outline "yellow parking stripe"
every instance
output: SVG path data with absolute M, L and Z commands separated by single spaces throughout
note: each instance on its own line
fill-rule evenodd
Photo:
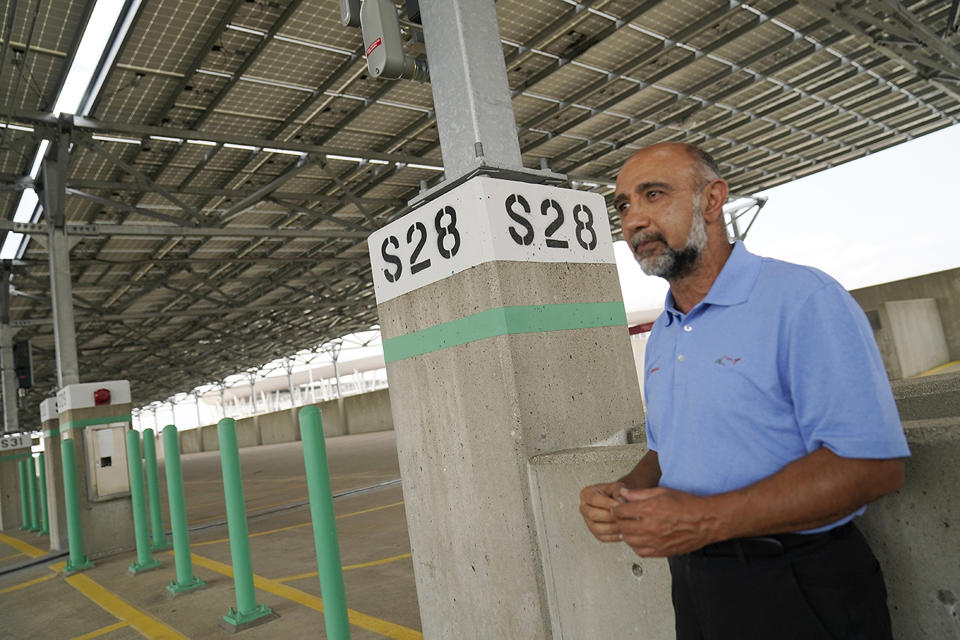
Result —
M 939 366 L 938 366 L 915 375 L 914 377 L 924 377 L 938 373 L 946 369 L 954 366 L 960 364 L 960 361 L 952 361 Z
M 387 564 L 395 561 L 412 557 L 412 553 L 406 553 L 373 561 L 343 566 L 342 569 L 344 571 L 370 567 Z M 276 580 L 279 582 L 286 582 L 305 578 L 318 576 L 318 571 L 307 573 L 284 577 Z
M 131 626 L 146 637 L 155 640 L 189 640 L 188 638 L 149 614 L 135 607 L 104 588 L 84 574 L 75 574 L 64 579 L 68 584 L 112 615 Z
M 4 534 L 0 534 L 0 541 L 13 547 L 22 553 L 34 558 L 45 555 L 49 552 L 40 549 L 20 540 Z
M 401 501 L 393 503 L 336 516 L 336 519 L 340 519 L 368 513 L 393 507 L 405 504 Z M 310 526 L 312 522 L 306 522 L 252 534 L 249 535 L 250 538 L 268 535 L 289 530 Z M 221 538 L 213 540 L 191 543 L 191 547 L 197 547 L 229 542 L 229 538 Z
M 31 586 L 35 584 L 41 583 L 56 577 L 56 575 L 49 575 L 31 580 L 15 585 L 1 589 L 0 590 L 0 594 L 12 592 L 21 589 Z
M 6 556 L 0 557 L 0 562 L 16 557 L 20 556 L 25 554 L 21 552 L 17 552 Z
M 422 640 L 423 636 L 421 632 L 350 609 L 348 609 L 348 619 L 351 624 L 395 640 Z M 323 612 L 322 598 L 318 597 L 274 580 L 254 575 L 254 583 L 257 588 L 277 596 L 282 597 L 317 611 Z M 229 577 L 233 577 L 233 571 L 231 566 L 192 553 L 193 563 Z
M 111 632 L 115 630 L 129 626 L 129 623 L 125 621 L 121 621 L 114 624 L 104 627 L 83 635 L 75 637 L 71 640 L 91 640 Z

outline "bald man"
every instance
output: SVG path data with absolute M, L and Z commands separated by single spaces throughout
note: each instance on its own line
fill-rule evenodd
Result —
M 878 563 L 852 521 L 872 501 L 903 486 L 903 458 L 910 455 L 871 327 L 857 304 L 837 282 L 818 270 L 751 255 L 740 242 L 729 243 L 721 211 L 729 191 L 711 156 L 694 146 L 666 142 L 638 151 L 629 158 L 618 175 L 614 206 L 620 214 L 623 234 L 644 272 L 665 278 L 670 286 L 663 313 L 654 324 L 646 349 L 647 452 L 630 473 L 615 482 L 592 485 L 582 490 L 580 510 L 589 529 L 599 541 L 628 544 L 638 556 L 669 558 L 678 640 L 890 639 L 891 635 L 885 588 Z

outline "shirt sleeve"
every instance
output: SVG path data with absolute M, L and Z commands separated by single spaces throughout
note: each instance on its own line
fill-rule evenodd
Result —
M 781 371 L 786 371 L 786 381 L 794 406 L 795 416 L 807 448 L 810 453 L 823 445 L 842 457 L 879 459 L 906 457 L 910 454 L 882 360 L 867 319 L 857 302 L 836 282 L 825 285 L 814 291 L 794 313 L 787 326 L 786 352 L 781 354 Z
M 655 431 L 656 430 L 649 409 L 650 397 L 648 381 L 649 377 L 650 347 L 650 341 L 654 336 L 652 331 L 647 343 L 644 355 L 644 397 L 646 398 L 647 406 L 644 415 L 646 442 L 648 450 L 658 451 L 658 448 Z

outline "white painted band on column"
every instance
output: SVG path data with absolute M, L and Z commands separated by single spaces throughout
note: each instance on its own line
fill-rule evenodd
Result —
M 368 240 L 376 297 L 378 304 L 448 277 L 473 266 L 492 261 L 609 264 L 614 263 L 611 232 L 604 199 L 600 194 L 537 184 L 510 181 L 478 176 L 373 233 Z

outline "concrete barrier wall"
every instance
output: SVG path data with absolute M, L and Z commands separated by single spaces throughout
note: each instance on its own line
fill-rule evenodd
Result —
M 623 544 L 598 543 L 585 528 L 578 510 L 578 491 L 585 485 L 615 479 L 629 470 L 646 450 L 642 444 L 608 447 L 592 447 L 537 456 L 530 461 L 531 478 L 538 501 L 536 519 L 555 638 L 627 637 L 666 640 L 674 639 L 669 572 L 664 559 L 639 559 Z M 913 456 L 906 462 L 906 485 L 901 491 L 875 502 L 857 522 L 877 554 L 886 577 L 895 638 L 906 640 L 958 637 L 960 600 L 960 477 L 960 417 L 937 417 L 903 423 Z M 939 376 L 923 383 L 894 385 L 903 418 L 940 413 L 944 397 L 953 409 L 960 391 L 959 377 Z
M 883 304 L 896 348 L 897 357 L 899 361 L 900 377 L 907 378 L 949 362 L 949 352 L 946 342 L 936 300 L 932 298 L 911 300 L 891 301 Z
M 907 300 L 919 298 L 934 298 L 936 301 L 950 360 L 960 360 L 960 268 L 958 268 L 850 291 L 850 293 L 866 312 L 878 310 L 884 302 L 899 300 Z
M 258 423 L 259 416 L 253 416 L 236 420 L 236 430 L 238 446 L 240 448 L 255 446 L 261 444 Z
M 204 451 L 219 451 L 219 444 L 216 425 L 208 425 L 200 428 L 202 442 Z
M 296 412 L 288 409 L 252 417 L 243 418 L 236 421 L 237 434 L 239 447 L 244 447 L 298 441 L 299 437 L 299 423 Z M 350 434 L 390 430 L 394 429 L 388 389 L 384 389 L 344 398 L 345 411 L 348 417 Z M 180 433 L 180 444 L 182 454 L 218 450 L 218 439 L 216 425 L 207 425 L 197 429 L 186 430 Z M 335 399 L 317 404 L 321 412 L 325 437 L 343 436 L 346 431 Z
M 903 640 L 941 639 L 960 637 L 960 624 L 957 617 L 960 598 L 960 510 L 960 471 L 956 462 L 960 457 L 960 417 L 909 422 L 905 426 L 912 453 L 906 464 L 906 483 L 904 489 L 871 505 L 858 523 L 879 559 L 885 575 L 893 626 L 893 637 Z
M 675 639 L 673 610 L 670 597 L 670 575 L 665 559 L 641 559 L 622 543 L 600 543 L 587 531 L 579 512 L 579 492 L 583 487 L 593 483 L 614 480 L 629 471 L 646 451 L 645 445 L 634 444 L 610 447 L 592 447 L 536 456 L 530 462 L 534 499 L 539 508 L 535 514 L 554 639 L 583 640 L 594 638 L 629 638 L 635 640 L 671 640 Z
M 394 429 L 388 388 L 350 397 L 344 398 L 345 408 L 349 423 L 349 430 L 351 434 L 390 430 Z M 328 413 L 336 412 L 337 405 L 336 401 L 330 401 L 319 405 L 325 417 Z
M 262 445 L 297 441 L 299 437 L 298 425 L 295 418 L 295 413 L 290 410 L 270 413 L 258 416 Z
M 179 432 L 180 440 L 180 450 L 182 454 L 195 453 L 202 451 L 201 444 L 201 433 L 200 429 L 191 429 Z

